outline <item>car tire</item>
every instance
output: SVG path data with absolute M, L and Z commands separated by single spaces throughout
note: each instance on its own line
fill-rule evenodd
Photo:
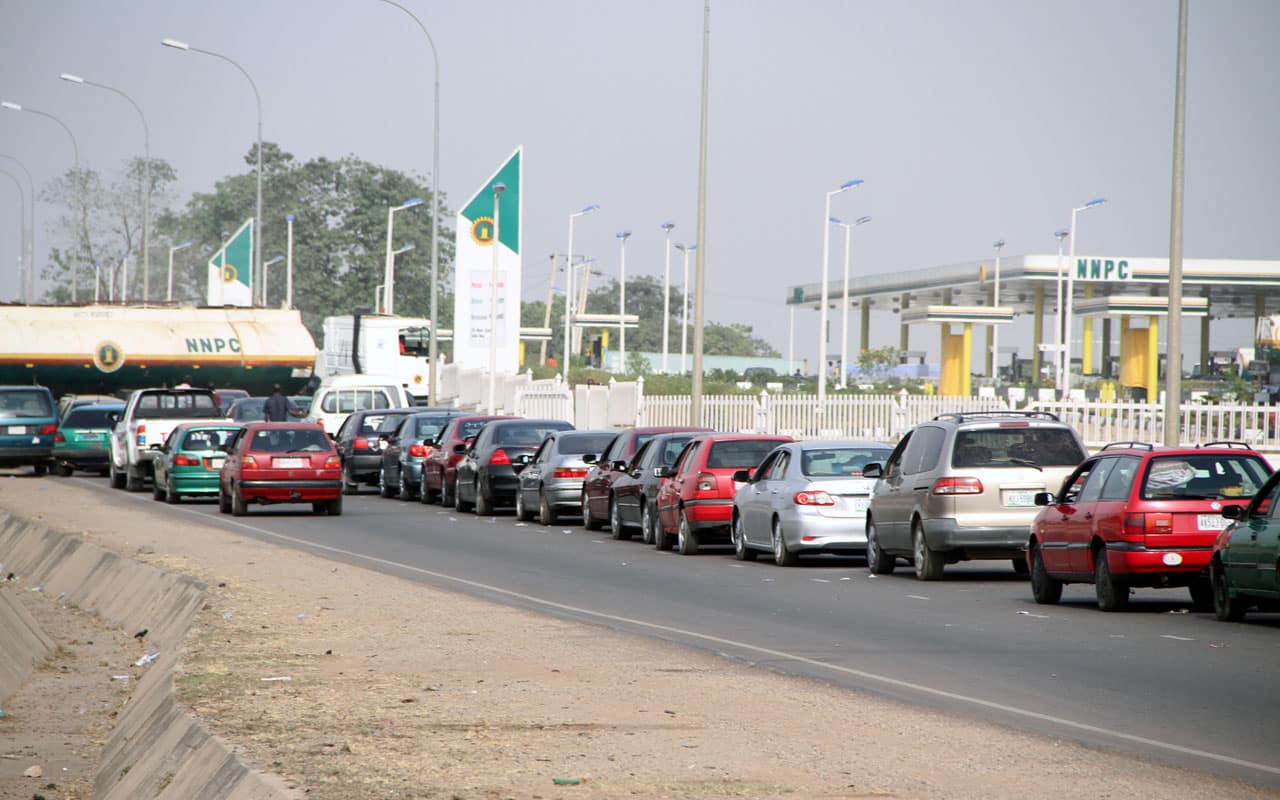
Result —
M 478 478 L 474 486 L 475 501 L 474 499 L 474 513 L 479 516 L 491 516 L 494 512 L 494 502 L 484 494 L 483 486 Z
M 556 508 L 550 504 L 544 490 L 540 488 L 539 495 L 539 522 L 546 527 L 557 523 L 558 515 Z
M 741 561 L 755 561 L 758 555 L 757 551 L 748 546 L 745 536 L 745 531 L 741 516 L 736 516 L 733 521 L 732 534 L 736 560 Z
M 448 483 L 442 476 L 441 488 L 439 498 L 439 504 L 444 507 L 448 508 L 452 507 L 456 508 L 456 499 L 449 496 Z
M 1026 558 L 1014 558 L 1010 560 L 1014 571 L 1017 575 L 1024 576 L 1029 575 L 1029 570 Z
M 153 499 L 158 502 L 166 501 L 166 488 L 160 484 L 158 480 L 153 483 Z
M 590 515 L 589 510 L 588 495 L 584 491 L 581 501 L 581 510 L 584 527 L 590 531 L 597 531 L 601 529 L 604 524 L 600 521 L 596 520 Z
M 32 465 L 33 467 L 34 474 L 38 476 L 43 476 L 47 474 L 49 470 L 49 464 L 46 462 L 41 462 Z
M 386 481 L 385 470 L 380 467 L 379 469 L 377 486 L 380 497 L 387 499 L 391 498 L 393 494 L 392 487 L 388 485 Z
M 326 510 L 328 516 L 341 516 L 343 508 L 343 499 L 342 495 L 338 495 L 338 496 L 328 501 Z
M 177 491 L 172 481 L 168 481 L 166 485 L 166 490 L 165 501 L 169 504 L 178 505 L 181 500 L 181 496 Z
M 1212 564 L 1210 570 L 1213 593 L 1214 609 L 1216 618 L 1221 621 L 1238 622 L 1242 621 L 1245 617 L 1248 607 L 1243 598 L 1238 596 L 1231 597 L 1225 570 L 1216 559 Z
M 1193 609 L 1198 612 L 1214 610 L 1214 586 L 1209 578 L 1200 578 L 1191 583 L 1188 587 L 1192 603 Z
M 660 515 L 655 519 L 654 538 L 654 545 L 656 550 L 663 551 L 672 551 L 675 538 L 667 533 L 663 525 Z
M 74 471 L 74 470 L 69 464 L 60 463 L 55 466 L 55 471 L 58 476 L 63 477 L 71 477 Z
M 1122 610 L 1127 607 L 1129 599 L 1129 587 L 1126 583 L 1116 580 L 1111 572 L 1105 550 L 1100 549 L 1095 555 L 1095 591 L 1099 609 L 1109 612 Z
M 944 556 L 930 548 L 921 524 L 918 519 L 913 525 L 913 563 L 917 580 L 928 581 L 941 579 L 945 566 Z
M 798 554 L 791 550 L 786 544 L 785 533 L 780 519 L 775 519 L 772 526 L 773 540 L 773 552 L 775 564 L 782 567 L 796 566 L 798 560 Z
M 453 495 L 455 511 L 464 512 L 469 512 L 472 508 L 472 504 L 463 500 L 461 496 L 461 484 L 455 481 Z
M 145 487 L 143 478 L 138 470 L 132 467 L 127 466 L 125 473 L 125 490 L 129 492 L 141 492 Z
M 428 489 L 426 479 L 425 470 L 420 478 L 418 497 L 420 503 L 426 505 L 434 503 L 435 499 Z
M 239 490 L 233 488 L 231 498 L 231 512 L 233 516 L 246 516 L 248 512 L 248 506 L 247 502 Z
M 655 540 L 655 519 L 650 509 L 650 505 L 647 501 L 641 500 L 641 532 L 643 544 L 652 545 Z
M 342 494 L 347 495 L 354 495 L 359 493 L 359 486 L 357 482 L 351 478 L 348 467 L 344 465 L 342 472 Z
M 609 502 L 609 517 L 611 533 L 612 538 L 616 540 L 627 540 L 631 538 L 631 533 L 626 529 L 621 520 L 620 511 L 616 498 L 611 495 Z
M 125 475 L 116 468 L 113 461 L 109 465 L 109 476 L 110 484 L 113 489 L 124 490 L 126 485 Z
M 532 520 L 533 515 L 528 509 L 524 499 L 524 492 L 523 488 L 517 488 L 515 508 L 515 514 L 518 521 L 525 522 Z
M 896 566 L 896 557 L 887 553 L 881 548 L 878 535 L 878 529 L 873 519 L 868 519 L 866 530 L 866 553 L 868 568 L 871 574 L 881 575 L 893 573 Z
M 676 548 L 680 555 L 697 555 L 699 548 L 699 543 L 697 534 L 692 528 L 683 509 L 679 515 Z
M 223 492 L 220 486 L 218 500 L 219 512 L 223 514 L 227 514 L 231 512 L 231 503 L 229 498 L 224 491 Z
M 1063 589 L 1063 582 L 1048 575 L 1039 546 L 1033 545 L 1031 552 L 1030 582 L 1034 600 L 1037 604 L 1048 605 L 1053 605 L 1060 602 Z
M 401 469 L 399 474 L 397 499 L 404 501 L 408 501 L 414 499 L 414 490 L 407 481 L 404 471 Z
M 327 514 L 328 508 L 328 501 L 313 501 L 312 503 L 313 513 L 318 514 Z

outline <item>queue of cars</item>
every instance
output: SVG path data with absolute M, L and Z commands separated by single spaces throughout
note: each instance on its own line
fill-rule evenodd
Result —
M 803 554 L 864 555 L 871 573 L 891 573 L 904 561 L 919 580 L 939 580 L 948 565 L 967 560 L 1006 560 L 1028 579 L 1037 603 L 1057 604 L 1067 583 L 1091 584 L 1100 610 L 1125 609 L 1134 587 L 1184 588 L 1198 609 L 1211 610 L 1222 620 L 1241 620 L 1250 609 L 1280 610 L 1280 477 L 1262 455 L 1242 443 L 1222 442 L 1178 449 L 1124 441 L 1090 454 L 1075 431 L 1050 413 L 1008 411 L 943 414 L 912 429 L 894 446 L 865 441 L 794 441 L 784 436 L 721 433 L 690 427 L 578 431 L 569 422 L 473 414 L 452 408 L 388 407 L 352 411 L 331 435 L 318 422 L 235 422 L 219 415 L 216 400 L 204 390 L 139 390 L 127 405 L 104 398 L 66 398 L 59 404 L 41 387 L 0 387 L 0 466 L 30 465 L 36 473 L 126 472 L 113 462 L 112 446 L 127 418 L 125 442 L 141 466 L 113 485 L 135 491 L 149 478 L 156 501 L 217 496 L 221 511 L 242 516 L 254 504 L 309 503 L 316 514 L 341 515 L 343 496 L 375 484 L 382 496 L 444 505 L 481 514 L 512 506 L 518 519 L 549 525 L 578 514 L 585 526 L 690 556 L 707 544 L 728 544 L 744 562 L 766 553 L 778 566 L 793 566 Z M 166 427 L 163 440 L 142 429 Z M 173 417 L 173 428 L 154 424 Z

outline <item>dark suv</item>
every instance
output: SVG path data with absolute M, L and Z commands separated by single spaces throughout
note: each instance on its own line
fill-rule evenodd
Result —
M 0 467 L 32 466 L 36 475 L 46 475 L 52 462 L 54 439 L 59 424 L 52 395 L 47 388 L 35 386 L 0 386 Z

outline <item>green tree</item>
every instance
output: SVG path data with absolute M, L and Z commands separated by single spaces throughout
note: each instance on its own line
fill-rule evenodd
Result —
M 857 357 L 856 362 L 863 374 L 880 376 L 884 374 L 900 363 L 902 352 L 899 348 L 889 345 L 867 349 L 860 352 Z

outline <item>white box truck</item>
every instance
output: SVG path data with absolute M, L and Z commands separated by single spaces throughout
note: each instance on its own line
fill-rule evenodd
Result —
M 323 325 L 323 350 L 317 364 L 317 373 L 322 379 L 340 375 L 362 374 L 403 387 L 417 404 L 425 404 L 429 393 L 430 369 L 429 351 L 430 321 L 426 319 L 357 313 L 352 315 L 325 318 Z

